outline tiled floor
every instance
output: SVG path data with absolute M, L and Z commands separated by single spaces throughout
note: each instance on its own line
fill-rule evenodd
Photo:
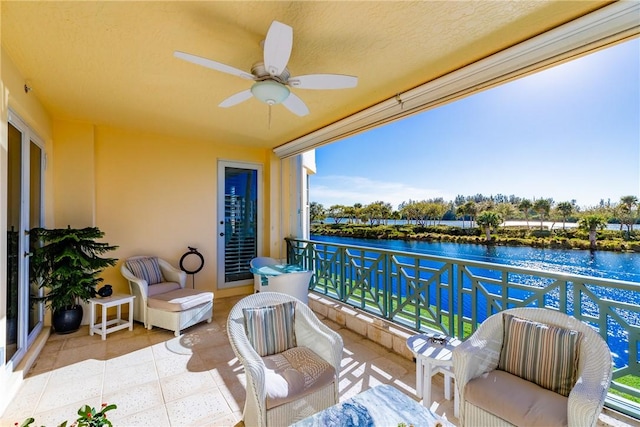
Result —
M 132 331 L 125 330 L 111 333 L 104 342 L 98 335 L 89 336 L 87 326 L 72 334 L 51 336 L 16 397 L 0 420 L 0 426 L 12 426 L 32 415 L 36 420 L 36 425 L 56 426 L 65 420 L 75 421 L 77 410 L 84 404 L 99 407 L 103 402 L 116 404 L 118 408 L 108 413 L 114 426 L 234 426 L 241 420 L 245 394 L 243 369 L 230 348 L 226 332 L 226 321 L 229 310 L 239 297 L 215 300 L 213 323 L 193 326 L 176 339 L 172 332 L 156 328 L 149 332 L 137 323 Z M 341 334 L 345 343 L 340 380 L 340 401 L 379 384 L 391 384 L 415 399 L 415 364 L 360 336 L 328 320 L 322 320 Z M 455 424 L 452 402 L 444 399 L 442 377 L 438 375 L 434 380 L 432 410 Z

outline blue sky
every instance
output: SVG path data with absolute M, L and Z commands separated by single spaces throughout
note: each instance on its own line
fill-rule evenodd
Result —
M 328 207 L 334 204 L 352 205 L 380 200 L 391 203 L 395 208 L 403 201 L 441 197 L 448 201 L 459 195 L 469 196 L 479 193 L 486 195 L 504 194 L 530 198 L 553 198 L 555 202 L 575 200 L 580 207 L 596 206 L 602 199 L 617 203 L 621 197 L 632 194 L 640 197 L 640 40 L 635 39 L 458 101 L 317 149 L 316 154 L 317 174 L 310 178 L 310 200 Z

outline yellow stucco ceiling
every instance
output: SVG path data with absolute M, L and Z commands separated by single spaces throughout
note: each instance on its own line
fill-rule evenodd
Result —
M 534 1 L 314 2 L 201 1 L 145 2 L 3 1 L 1 9 L 1 44 L 52 117 L 198 139 L 273 148 L 370 106 L 604 6 L 608 1 Z M 261 43 L 273 19 L 293 27 L 293 50 L 288 66 L 292 74 L 333 73 L 359 76 L 357 88 L 338 90 L 312 90 L 292 89 L 307 105 L 311 114 L 300 118 L 279 105 L 273 107 L 270 128 L 267 105 L 253 98 L 231 108 L 218 108 L 220 102 L 235 93 L 248 89 L 253 82 L 176 59 L 172 52 L 179 50 L 206 57 L 249 72 L 254 63 L 262 60 Z

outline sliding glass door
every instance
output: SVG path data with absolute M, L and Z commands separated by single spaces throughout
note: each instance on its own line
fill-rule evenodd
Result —
M 6 335 L 4 364 L 16 365 L 25 353 L 29 344 L 42 327 L 43 311 L 42 304 L 34 303 L 32 298 L 41 295 L 37 283 L 30 277 L 29 256 L 31 249 L 29 229 L 42 226 L 43 173 L 44 157 L 42 145 L 33 132 L 14 114 L 10 112 L 7 135 L 8 162 L 7 173 L 7 253 L 5 258 L 7 275 L 6 285 Z

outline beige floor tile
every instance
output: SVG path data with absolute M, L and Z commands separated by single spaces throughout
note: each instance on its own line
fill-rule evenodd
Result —
M 147 361 L 142 362 L 134 365 L 124 366 L 106 366 L 104 378 L 103 393 L 108 394 L 113 393 L 119 390 L 141 385 L 158 380 L 158 376 L 156 370 L 152 368 L 153 364 Z
M 198 425 L 205 427 L 232 427 L 236 425 L 242 418 L 242 413 L 232 413 L 230 414 L 226 414 L 220 417 L 212 419 L 208 419 L 200 420 Z
M 51 353 L 45 356 L 40 355 L 31 368 L 31 369 L 26 376 L 28 378 L 33 376 L 42 375 L 49 375 L 51 371 L 55 369 L 56 365 L 56 359 L 58 355 L 57 353 Z
M 73 381 L 77 384 L 81 384 L 87 378 L 93 377 L 104 374 L 105 361 L 100 360 L 90 359 L 86 359 L 78 362 L 66 364 L 53 370 L 50 377 L 49 384 L 57 385 L 60 384 L 62 385 L 67 384 Z M 62 357 L 62 353 L 59 357 Z
M 171 426 L 166 409 L 164 405 L 160 405 L 123 417 L 115 418 L 111 419 L 114 426 L 126 426 L 149 427 L 167 427 Z
M 20 399 L 14 399 L 9 405 L 5 411 L 3 418 L 12 419 L 16 422 L 21 421 L 28 417 L 33 415 L 39 401 L 42 396 L 49 378 L 50 373 L 31 376 L 25 379 L 21 387 L 20 394 Z
M 114 355 L 108 358 L 105 365 L 107 370 L 121 368 L 142 363 L 147 363 L 154 364 L 154 355 L 151 347 L 146 347 L 141 349 L 130 351 L 126 351 L 120 355 Z
M 107 358 L 117 357 L 127 353 L 150 347 L 151 343 L 149 336 L 145 335 L 128 335 L 128 336 L 115 340 L 106 339 L 107 347 L 106 354 Z M 128 331 L 119 331 L 125 333 Z
M 79 417 L 77 413 L 80 408 L 85 405 L 88 405 L 95 408 L 100 408 L 101 403 L 99 395 L 83 398 L 65 405 L 57 406 L 47 411 L 35 413 L 34 417 L 36 421 L 35 425 L 40 426 L 57 426 L 64 421 L 68 421 L 68 426 Z
M 89 337 L 86 325 L 76 333 L 65 335 L 52 334 L 18 394 L 0 420 L 0 426 L 10 426 L 37 412 L 39 425 L 55 425 L 63 420 L 75 420 L 78 408 L 84 404 L 114 403 L 119 407 L 108 414 L 116 427 L 163 426 L 239 426 L 245 399 L 245 371 L 230 347 L 226 330 L 226 321 L 229 309 L 241 298 L 218 299 L 214 303 L 214 320 L 210 324 L 202 323 L 188 329 L 178 338 L 172 332 L 157 327 L 150 331 L 137 322 L 133 331 L 124 330 L 108 335 L 104 341 L 98 336 Z M 342 335 L 345 344 L 339 388 L 341 401 L 379 384 L 390 383 L 415 399 L 415 362 L 400 357 L 325 318 L 325 323 Z M 435 378 L 433 392 L 435 412 L 452 420 L 453 403 L 443 399 L 442 379 Z
M 244 370 L 237 359 L 234 359 L 224 366 L 218 366 L 208 371 L 213 378 L 215 384 L 221 387 L 230 384 L 237 383 L 244 384 L 245 378 Z
M 388 357 L 378 357 L 370 362 L 372 371 L 376 373 L 376 375 L 390 379 L 401 377 L 407 374 L 408 370 L 399 361 L 395 360 Z
M 232 382 L 218 387 L 232 411 L 237 412 L 241 412 L 244 407 L 246 396 L 245 387 L 243 382 L 238 381 L 236 382 Z
M 178 400 L 166 403 L 166 406 L 170 421 L 172 426 L 197 426 L 201 420 L 210 420 L 232 413 L 231 409 L 227 404 L 223 395 L 217 387 L 191 395 Z
M 173 356 L 160 359 L 155 362 L 159 378 L 163 378 L 186 372 L 208 372 L 204 362 L 200 359 L 198 355 L 174 355 Z
M 211 388 L 215 384 L 208 371 L 203 373 L 199 372 L 183 372 L 170 376 L 159 379 L 165 402 L 171 402 L 188 396 Z
M 102 340 L 100 335 L 95 335 L 91 336 L 87 333 L 88 334 L 83 336 L 65 340 L 63 348 L 60 350 L 66 350 L 82 348 L 94 345 L 101 344 L 106 347 L 106 340 Z M 113 339 L 113 333 L 107 336 Z
M 160 360 L 164 358 L 167 358 L 179 356 L 189 356 L 193 353 L 191 349 L 181 345 L 179 337 L 172 337 L 164 340 L 153 344 L 152 349 L 155 360 Z
M 80 347 L 66 348 L 66 346 L 61 350 L 59 352 L 55 364 L 55 368 L 65 367 L 93 359 L 103 361 L 107 359 L 107 348 L 105 342 L 102 341 L 98 341 L 93 344 Z
M 112 392 L 103 394 L 103 402 L 111 404 L 112 403 L 117 405 L 117 409 L 113 411 L 113 418 L 124 418 L 139 412 L 155 407 L 162 406 L 164 402 L 159 381 L 151 381 L 151 382 Z
M 53 382 L 53 374 L 51 379 L 46 386 L 43 394 L 36 408 L 36 413 L 52 411 L 58 407 L 66 406 L 73 403 L 92 399 L 96 397 L 100 397 L 102 391 L 103 375 L 98 375 L 88 376 L 84 378 L 76 378 L 65 381 L 61 379 L 55 382 Z

